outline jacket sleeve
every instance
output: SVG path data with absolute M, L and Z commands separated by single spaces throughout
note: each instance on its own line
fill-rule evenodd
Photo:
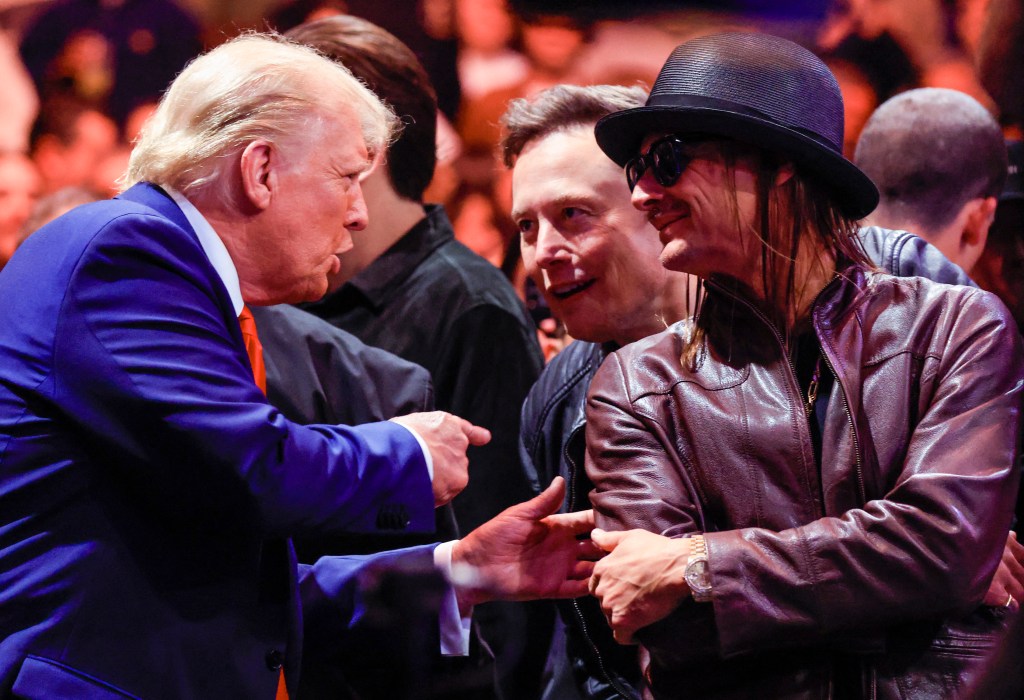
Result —
M 599 368 L 590 386 L 587 407 L 587 474 L 597 487 L 591 494 L 597 527 L 607 530 L 647 529 L 671 537 L 694 534 L 706 530 L 701 507 L 702 495 L 687 475 L 686 460 L 668 431 L 654 416 L 637 412 L 628 389 L 627 367 L 620 353 L 612 353 Z M 687 599 L 668 617 L 640 631 L 637 637 L 651 652 L 676 655 L 688 664 L 717 658 L 718 639 L 711 607 L 705 604 L 698 605 Z
M 302 424 L 321 423 L 355 425 L 384 420 L 401 415 L 433 409 L 433 389 L 430 376 L 426 369 L 383 350 L 366 345 L 356 337 L 307 312 L 286 304 L 252 309 L 263 348 L 267 372 L 267 394 L 269 401 L 291 420 Z
M 980 603 L 1002 552 L 1019 477 L 1015 456 L 1020 424 L 1022 353 L 1019 337 L 1004 308 L 990 295 L 975 291 L 962 295 L 958 310 L 944 309 L 950 332 L 935 335 L 921 379 L 921 409 L 897 477 L 883 496 L 835 517 L 826 517 L 780 532 L 754 527 L 706 534 L 714 594 L 712 606 L 685 602 L 674 615 L 657 625 L 655 642 L 695 648 L 716 638 L 720 656 L 729 657 L 765 649 L 838 642 L 901 622 L 964 614 Z M 706 500 L 685 480 L 686 467 L 666 460 L 685 460 L 685 447 L 669 443 L 651 419 L 634 414 L 625 398 L 622 365 L 606 363 L 595 381 L 588 418 L 602 426 L 595 434 L 626 431 L 609 446 L 589 446 L 603 488 L 632 488 L 640 502 L 658 478 L 657 493 L 679 492 L 676 504 L 654 505 L 656 518 L 672 518 L 678 525 L 672 536 L 704 530 L 696 504 Z M 614 515 L 628 527 L 648 516 L 619 508 Z M 618 490 L 616 502 L 626 501 Z
M 430 529 L 434 520 L 431 486 L 419 445 L 407 429 L 392 423 L 376 423 L 357 428 L 324 425 L 303 427 L 290 422 L 269 405 L 253 381 L 247 358 L 232 325 L 236 320 L 218 299 L 224 292 L 194 240 L 173 231 L 162 217 L 134 215 L 117 218 L 96 235 L 77 265 L 61 305 L 54 361 L 56 398 L 88 443 L 140 498 L 170 509 L 216 512 L 238 506 L 255 511 L 268 536 L 374 528 L 378 504 L 391 502 L 404 507 L 414 528 Z
M 441 574 L 434 566 L 433 552 L 437 545 L 431 544 L 364 555 L 322 557 L 313 565 L 300 564 L 298 570 L 303 619 L 303 657 L 311 659 L 321 659 L 331 656 L 343 647 L 356 648 L 360 646 L 358 634 L 352 635 L 366 625 L 363 620 L 368 615 L 385 613 L 383 606 L 403 603 L 388 598 L 390 592 L 379 587 L 391 576 L 411 582 L 429 579 L 448 590 Z M 403 601 L 410 606 L 440 606 L 440 598 L 424 594 L 422 601 Z M 431 608 L 435 625 L 431 631 L 436 633 L 436 609 Z

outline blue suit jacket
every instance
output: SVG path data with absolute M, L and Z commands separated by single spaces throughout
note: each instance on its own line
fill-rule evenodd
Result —
M 433 525 L 433 497 L 419 445 L 406 429 L 387 422 L 355 428 L 295 425 L 270 406 L 255 385 L 229 296 L 177 206 L 158 188 L 141 184 L 115 200 L 80 207 L 31 236 L 0 275 L 0 697 L 11 691 L 29 697 L 273 697 L 280 662 L 296 668 L 300 625 L 296 572 L 288 536 L 374 529 L 381 503 L 408 513 L 412 527 L 428 529 Z M 330 577 L 335 592 L 350 593 L 345 572 L 363 567 L 362 560 L 338 560 Z M 349 598 L 339 604 L 343 625 L 358 603 Z

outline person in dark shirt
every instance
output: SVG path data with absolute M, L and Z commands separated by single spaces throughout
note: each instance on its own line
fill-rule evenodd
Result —
M 340 270 L 331 280 L 327 297 L 303 308 L 371 344 L 425 367 L 432 376 L 436 408 L 453 412 L 492 431 L 492 443 L 470 453 L 470 486 L 453 505 L 456 531 L 466 533 L 510 505 L 530 497 L 531 491 L 517 461 L 520 405 L 544 365 L 533 322 L 509 282 L 498 269 L 456 241 L 447 215 L 442 206 L 423 204 L 423 193 L 434 173 L 437 103 L 434 91 L 422 66 L 408 47 L 380 27 L 356 17 L 341 15 L 305 24 L 286 33 L 290 39 L 310 45 L 348 68 L 396 111 L 405 125 L 402 132 L 389 148 L 385 161 L 362 181 L 369 214 L 369 226 L 354 238 L 354 249 L 340 256 Z M 515 697 L 532 694 L 542 669 L 543 653 L 528 659 L 519 654 L 527 637 L 548 633 L 550 616 L 530 614 L 510 604 L 484 606 L 475 613 L 483 635 L 496 656 L 504 694 Z M 439 522 L 439 537 L 457 536 L 451 523 Z

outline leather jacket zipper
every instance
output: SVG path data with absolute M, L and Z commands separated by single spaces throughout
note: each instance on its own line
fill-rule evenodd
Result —
M 579 600 L 574 598 L 572 604 L 580 631 L 585 641 L 590 648 L 597 662 L 599 670 L 604 679 L 624 700 L 628 700 L 631 696 L 608 671 L 600 650 L 590 634 L 586 619 L 580 607 Z M 577 504 L 578 466 L 569 452 L 568 447 L 573 437 L 583 428 L 578 426 L 571 433 L 563 445 L 563 456 L 569 467 L 569 512 L 575 512 Z
M 821 350 L 821 355 L 833 376 L 842 396 L 844 411 L 847 417 L 854 443 L 856 474 L 862 500 L 868 500 L 865 491 L 860 445 L 856 428 L 845 387 L 827 353 L 821 339 L 821 334 L 815 322 L 814 309 L 820 297 L 831 284 L 830 282 L 818 292 L 810 306 L 812 326 Z M 795 367 L 790 359 L 780 332 L 770 320 L 754 306 L 740 297 L 730 293 L 719 285 L 715 285 L 725 294 L 745 305 L 759 317 L 771 330 L 779 343 L 791 369 L 791 378 L 797 385 L 797 395 L 802 397 L 796 377 Z M 870 672 L 871 694 L 871 700 L 877 700 L 877 679 L 873 667 Z M 822 503 L 819 510 L 824 510 L 824 503 Z M 817 385 L 813 391 L 817 394 Z M 821 518 L 826 514 L 821 513 Z
M 732 293 L 719 284 L 709 280 L 711 285 L 730 298 L 744 305 L 758 317 L 771 331 L 775 337 L 790 370 L 787 379 L 795 390 L 795 396 L 799 397 L 800 407 L 800 413 L 806 416 L 801 423 L 806 433 L 804 437 L 807 443 L 811 442 L 809 431 L 806 420 L 807 408 L 797 377 L 796 369 L 790 356 L 781 333 L 770 319 L 758 309 L 740 296 Z M 814 499 L 818 517 L 824 517 L 823 504 Z M 818 297 L 824 291 L 824 287 L 814 299 L 810 308 L 812 309 Z
M 563 457 L 569 466 L 569 497 L 568 508 L 569 512 L 575 512 L 577 508 L 578 469 L 580 469 L 573 459 L 569 451 L 569 446 L 573 439 L 583 428 L 583 426 L 576 426 L 570 433 L 568 437 L 563 444 L 562 449 Z
M 830 280 L 816 295 L 809 308 L 811 317 L 812 326 L 820 348 L 820 357 L 824 359 L 827 366 L 840 390 L 843 400 L 843 406 L 849 423 L 854 448 L 856 475 L 862 500 L 867 501 L 864 479 L 860 445 L 855 423 L 850 406 L 846 389 L 825 349 L 825 344 L 820 341 L 823 334 L 817 327 L 814 311 L 819 298 L 831 284 Z M 839 277 L 838 271 L 831 281 L 833 281 Z

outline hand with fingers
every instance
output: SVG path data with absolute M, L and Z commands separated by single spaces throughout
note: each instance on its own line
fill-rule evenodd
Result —
M 610 554 L 596 564 L 590 583 L 590 591 L 598 600 L 612 629 L 615 640 L 622 644 L 633 644 L 636 631 L 669 615 L 690 593 L 684 577 L 684 570 L 691 553 L 691 540 L 671 538 L 641 530 L 611 532 L 595 529 L 592 533 L 593 542 Z
M 1020 605 L 1020 601 L 1024 599 L 1024 546 L 1019 543 L 1015 532 L 1010 531 L 1000 563 L 984 599 L 983 604 L 995 607 L 1003 607 L 1017 610 Z
M 441 411 L 433 411 L 396 417 L 391 420 L 412 430 L 421 437 L 426 444 L 433 462 L 433 477 L 432 484 L 436 508 L 446 504 L 464 489 L 468 482 L 468 462 L 466 451 L 470 445 L 479 446 L 487 444 L 492 437 L 489 431 L 457 416 Z
M 563 501 L 565 486 L 564 478 L 556 477 L 546 490 L 532 499 L 509 508 L 471 532 L 455 544 L 452 553 L 453 580 L 461 609 L 492 600 L 527 600 L 545 598 L 570 598 L 585 595 L 595 560 L 604 555 L 586 536 L 593 527 L 593 512 L 589 510 L 562 514 L 556 514 Z

